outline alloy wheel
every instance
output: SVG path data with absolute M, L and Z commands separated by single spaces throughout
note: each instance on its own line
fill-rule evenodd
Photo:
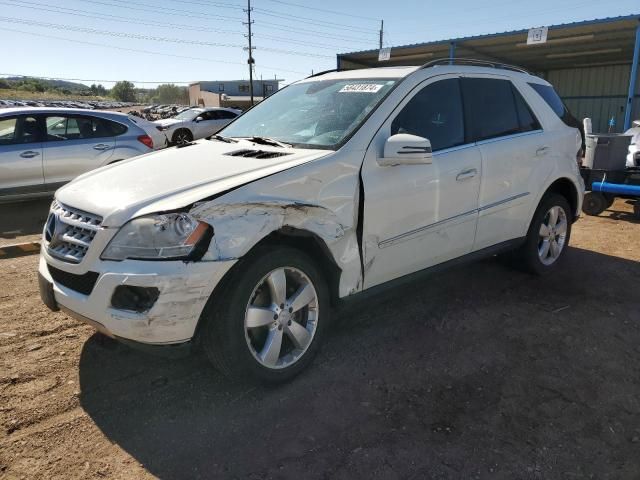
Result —
M 262 278 L 252 293 L 246 309 L 244 325 L 247 344 L 254 358 L 263 366 L 270 369 L 279 369 L 291 366 L 303 356 L 311 344 L 317 329 L 319 314 L 319 303 L 315 287 L 307 275 L 297 268 L 291 267 L 282 267 L 272 271 Z
M 559 257 L 566 243 L 568 223 L 566 214 L 563 208 L 559 206 L 553 206 L 547 212 L 541 224 L 539 232 L 538 253 L 539 259 L 544 265 L 548 266 L 554 263 Z

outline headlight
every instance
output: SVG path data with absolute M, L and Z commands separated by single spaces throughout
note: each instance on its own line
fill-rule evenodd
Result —
M 196 220 L 186 213 L 169 213 L 152 215 L 134 219 L 124 225 L 110 242 L 100 257 L 104 260 L 117 260 L 132 259 L 147 260 L 186 259 L 195 253 L 196 249 L 211 238 L 211 228 L 208 224 Z

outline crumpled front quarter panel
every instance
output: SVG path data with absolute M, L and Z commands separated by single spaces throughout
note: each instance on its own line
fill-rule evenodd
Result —
M 339 288 L 339 296 L 346 296 L 361 289 L 361 264 L 356 230 L 357 224 L 359 197 L 359 172 L 363 153 L 352 152 L 338 152 L 319 159 L 253 182 L 213 200 L 195 205 L 191 212 L 194 217 L 213 225 L 214 235 L 208 255 L 213 259 L 220 260 L 237 259 L 247 254 L 254 246 L 271 233 L 289 227 L 310 232 L 322 239 L 342 272 Z

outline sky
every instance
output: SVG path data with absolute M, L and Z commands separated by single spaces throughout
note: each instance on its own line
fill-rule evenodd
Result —
M 100 83 L 110 88 L 116 80 L 132 80 L 139 87 L 152 87 L 161 83 L 175 83 L 183 85 L 200 80 L 248 79 L 246 24 L 246 0 L 66 0 L 0 0 L 0 44 L 8 46 L 0 58 L 0 77 L 11 74 L 82 80 L 85 84 Z M 321 2 L 300 0 L 252 0 L 252 27 L 256 78 L 282 78 L 286 84 L 319 71 L 335 68 L 336 54 L 378 48 L 380 20 L 384 20 L 384 46 L 393 46 L 623 15 L 640 14 L 640 2 L 636 0 L 539 0 L 526 2 L 511 0 L 459 0 L 455 2 L 356 0 L 325 0 Z

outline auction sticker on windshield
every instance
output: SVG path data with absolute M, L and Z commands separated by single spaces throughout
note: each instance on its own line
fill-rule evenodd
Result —
M 351 93 L 355 92 L 360 93 L 375 93 L 379 91 L 384 85 L 380 84 L 372 84 L 368 83 L 366 84 L 348 84 L 342 87 L 342 88 L 339 92 Z

